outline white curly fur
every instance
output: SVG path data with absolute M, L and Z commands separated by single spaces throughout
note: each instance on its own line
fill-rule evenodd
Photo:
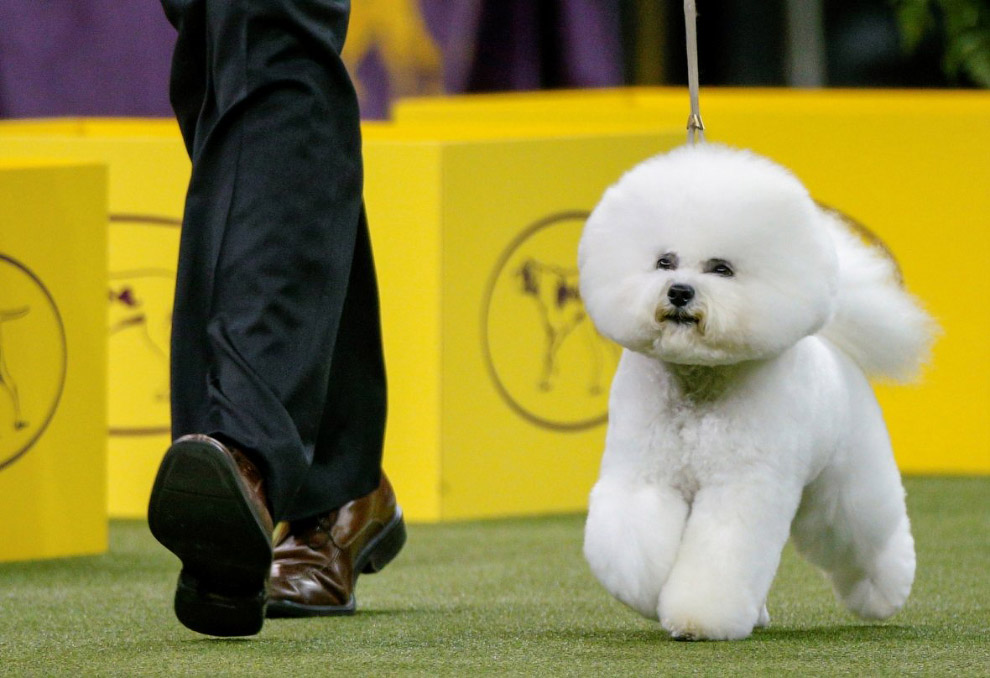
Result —
M 915 558 L 903 491 L 882 416 L 864 372 L 900 377 L 915 372 L 926 354 L 934 324 L 897 282 L 895 267 L 812 201 L 802 184 L 784 168 L 754 154 L 714 145 L 681 148 L 641 163 L 607 191 L 587 222 L 579 248 L 581 296 L 599 331 L 625 347 L 612 387 L 609 424 L 600 477 L 591 494 L 584 552 L 593 572 L 612 595 L 682 639 L 739 639 L 770 622 L 764 603 L 789 533 L 802 554 L 826 573 L 847 608 L 866 618 L 885 618 L 902 607 L 913 582 Z M 694 297 L 678 311 L 668 293 L 674 283 L 691 287 Z

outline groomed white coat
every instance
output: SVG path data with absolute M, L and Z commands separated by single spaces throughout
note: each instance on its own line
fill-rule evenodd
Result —
M 612 595 L 681 639 L 740 639 L 769 622 L 765 602 L 788 535 L 806 558 L 826 573 L 843 604 L 866 619 L 883 619 L 900 609 L 912 588 L 915 554 L 901 483 L 884 422 L 866 374 L 907 380 L 925 360 L 934 326 L 903 287 L 891 258 L 850 232 L 840 217 L 817 206 L 801 183 L 787 170 L 755 154 L 710 144 L 681 148 L 641 163 L 608 189 L 586 224 L 579 248 L 581 297 L 599 332 L 625 347 L 612 387 L 607 438 L 599 478 L 591 494 L 583 551 L 595 575 Z

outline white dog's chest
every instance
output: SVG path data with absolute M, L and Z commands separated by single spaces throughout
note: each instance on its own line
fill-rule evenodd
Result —
M 781 381 L 749 377 L 746 385 L 727 389 L 723 397 L 689 399 L 655 363 L 634 355 L 625 356 L 614 383 L 609 435 L 604 466 L 626 467 L 627 472 L 665 483 L 690 496 L 705 485 L 734 483 L 749 478 L 773 476 L 806 479 L 813 473 L 823 442 L 814 412 L 804 396 L 808 389 L 780 389 Z
M 668 410 L 655 425 L 651 437 L 649 455 L 652 459 L 656 474 L 673 484 L 693 493 L 699 484 L 760 463 L 760 451 L 751 444 L 752 436 L 742 422 L 735 422 L 715 412 Z

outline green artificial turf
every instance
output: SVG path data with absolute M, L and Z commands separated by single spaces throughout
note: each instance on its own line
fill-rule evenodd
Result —
M 0 676 L 256 676 L 295 678 L 310 676 L 586 676 L 596 678 L 657 675 L 766 676 L 990 676 L 990 478 L 907 478 L 910 508 L 920 563 L 914 593 L 903 611 L 885 623 L 863 623 L 840 609 L 822 578 L 788 548 L 769 599 L 772 626 L 744 641 L 728 643 L 684 643 L 671 641 L 656 623 L 646 621 L 610 598 L 589 574 L 581 555 L 582 517 L 572 516 L 410 527 L 407 548 L 385 572 L 359 580 L 359 612 L 355 617 L 269 621 L 258 637 L 226 640 L 201 637 L 181 627 L 171 614 L 171 599 L 178 561 L 156 544 L 142 522 L 113 522 L 108 556 L 0 565 Z

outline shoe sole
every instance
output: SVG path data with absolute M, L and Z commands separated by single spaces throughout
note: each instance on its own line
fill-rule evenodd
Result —
M 244 636 L 257 634 L 263 625 L 267 600 L 266 583 L 272 560 L 271 538 L 253 507 L 234 460 L 220 447 L 205 441 L 179 441 L 165 455 L 153 486 L 149 507 L 149 526 L 154 537 L 180 559 L 182 564 L 175 596 L 174 610 L 179 621 L 193 631 L 214 636 Z
M 379 572 L 397 556 L 406 542 L 406 532 L 401 509 L 397 509 L 396 514 L 385 528 L 362 549 L 355 561 L 353 588 L 355 588 L 358 574 L 373 574 Z M 305 605 L 290 601 L 274 599 L 269 601 L 267 612 L 268 618 L 290 618 L 324 616 L 342 616 L 353 615 L 356 610 L 356 600 L 353 592 L 349 601 L 344 605 L 331 606 Z

